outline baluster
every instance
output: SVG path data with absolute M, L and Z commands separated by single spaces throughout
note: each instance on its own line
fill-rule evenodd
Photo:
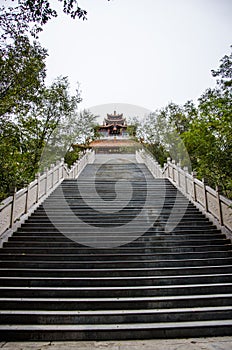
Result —
M 14 215 L 15 211 L 16 199 L 16 195 L 17 189 L 18 188 L 15 187 L 11 188 L 12 199 L 11 214 L 10 227 L 11 229 L 14 223 Z
M 206 187 L 208 184 L 208 183 L 207 179 L 203 178 L 202 180 L 203 186 L 204 202 L 205 207 L 205 211 L 208 212 L 208 203 L 207 194 Z
M 40 185 L 40 173 L 36 173 L 35 177 L 37 181 L 37 185 L 36 196 L 36 203 L 38 203 L 39 199 Z
M 192 193 L 193 196 L 192 197 L 194 201 L 195 203 L 196 201 L 196 190 L 195 183 L 195 179 L 197 175 L 197 172 L 195 171 L 192 172 L 193 187 L 193 195 Z
M 180 187 L 180 176 L 181 164 L 179 161 L 177 164 L 177 169 L 176 167 L 177 171 L 177 185 L 179 189 Z
M 216 190 L 218 205 L 219 215 L 219 219 L 218 217 L 220 225 L 222 226 L 224 225 L 223 220 L 222 209 L 220 195 L 222 191 L 222 188 L 219 184 L 217 187 L 216 185 Z
M 186 166 L 183 168 L 184 172 L 184 177 L 185 189 L 185 193 L 188 194 L 188 185 L 187 181 L 188 167 Z

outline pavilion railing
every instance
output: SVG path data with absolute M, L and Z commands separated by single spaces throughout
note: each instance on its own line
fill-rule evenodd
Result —
M 177 188 L 219 227 L 224 231 L 228 233 L 232 233 L 232 201 L 221 195 L 221 188 L 218 186 L 215 190 L 208 186 L 204 179 L 201 181 L 196 178 L 196 172 L 189 173 L 187 167 L 181 168 L 180 164 L 176 164 L 175 160 L 168 158 L 166 163 L 163 168 L 160 165 L 148 152 L 143 149 L 136 151 L 136 159 L 139 164 L 144 162 L 155 178 L 168 178 L 173 184 Z
M 4 234 L 7 230 L 14 231 L 38 206 L 49 194 L 55 190 L 64 179 L 76 179 L 88 163 L 93 163 L 95 158 L 95 152 L 91 150 L 87 150 L 85 154 L 82 154 L 82 157 L 74 163 L 69 170 L 63 159 L 55 164 L 51 164 L 50 168 L 46 168 L 42 174 L 40 173 L 36 174 L 36 178 L 27 187 L 23 188 L 18 191 L 15 189 L 13 194 L 2 202 L 0 204 L 0 240 L 4 238 Z

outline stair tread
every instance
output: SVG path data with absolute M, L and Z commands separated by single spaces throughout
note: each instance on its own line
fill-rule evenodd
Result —
M 89 281 L 108 280 L 132 280 L 136 279 L 140 280 L 149 279 L 181 279 L 192 278 L 221 277 L 231 276 L 232 278 L 232 273 L 225 273 L 217 274 L 211 273 L 213 274 L 187 275 L 162 275 L 137 276 L 133 277 L 129 276 L 117 277 L 38 277 L 34 276 L 30 277 L 25 277 L 21 276 L 17 277 L 1 277 L 0 275 L 0 281 L 4 279 L 5 280 L 18 280 L 16 279 L 25 280 L 40 280 L 44 281 L 48 280 L 85 280 Z
M 144 323 L 122 324 L 99 324 L 75 325 L 71 324 L 67 325 L 66 324 L 52 325 L 48 324 L 44 325 L 0 325 L 0 331 L 14 330 L 28 330 L 32 331 L 47 330 L 57 330 L 62 331 L 69 330 L 82 331 L 93 330 L 97 331 L 104 330 L 109 330 L 132 329 L 148 329 L 157 328 L 161 329 L 183 327 L 183 328 L 190 327 L 206 327 L 213 326 L 217 327 L 226 325 L 228 326 L 232 326 L 232 319 L 227 319 L 225 320 L 212 320 L 204 321 L 168 322 L 160 323 L 162 322 L 156 323 Z
M 48 297 L 43 298 L 33 297 L 35 298 L 21 297 L 16 297 L 8 298 L 0 297 L 0 301 L 6 302 L 9 301 L 20 302 L 28 301 L 33 303 L 36 302 L 44 302 L 44 301 L 61 303 L 59 302 L 72 302 L 85 303 L 98 302 L 96 303 L 105 302 L 117 302 L 121 301 L 130 302 L 147 301 L 145 302 L 152 301 L 167 301 L 178 300 L 207 299 L 228 298 L 232 298 L 232 292 L 227 294 L 220 294 L 200 295 L 202 294 L 196 295 L 189 295 L 167 296 L 159 296 L 137 297 L 113 297 L 95 298 L 97 297 L 91 298 L 46 298 Z
M 232 287 L 232 283 L 226 282 L 222 283 L 204 283 L 194 284 L 172 285 L 154 285 L 148 286 L 144 285 L 136 286 L 138 285 L 130 286 L 108 286 L 94 287 L 96 286 L 91 287 L 87 286 L 83 287 L 53 287 L 55 286 L 49 287 L 45 287 L 23 286 L 0 286 L 0 290 L 4 290 L 8 289 L 13 290 L 50 290 L 50 291 L 54 290 L 65 291 L 69 290 L 84 291 L 82 290 L 89 291 L 87 290 L 92 291 L 91 290 L 95 291 L 99 290 L 101 291 L 106 290 L 147 290 L 152 289 L 156 290 L 165 289 L 177 289 L 186 288 L 186 289 L 202 287 L 207 287 L 205 288 L 211 287 L 224 286 L 224 287 L 228 286 Z
M 215 306 L 211 307 L 207 307 L 177 308 L 155 309 L 140 309 L 108 310 L 70 310 L 64 311 L 66 310 L 0 310 L 0 315 L 6 314 L 11 315 L 13 314 L 18 315 L 22 314 L 35 315 L 93 315 L 109 315 L 116 314 L 114 315 L 122 314 L 120 315 L 129 314 L 140 314 L 144 313 L 151 314 L 167 313 L 194 312 L 221 311 L 228 310 L 228 311 L 232 310 L 232 306 Z

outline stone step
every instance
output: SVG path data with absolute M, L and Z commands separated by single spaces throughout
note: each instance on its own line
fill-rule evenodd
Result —
M 64 298 L 95 298 L 99 297 L 106 298 L 115 297 L 117 298 L 130 297 L 132 292 L 134 297 L 163 296 L 194 295 L 209 295 L 213 293 L 217 294 L 230 293 L 232 289 L 232 283 L 222 283 L 211 283 L 174 285 L 168 286 L 169 285 L 135 286 L 101 287 L 33 287 L 27 287 L 25 286 L 21 287 L 17 286 L 17 287 L 12 286 L 0 287 L 0 294 L 2 298 L 12 298 L 16 297 L 21 298 Z
M 126 219 L 115 218 L 114 222 L 109 217 L 104 220 L 98 220 L 98 218 L 86 218 L 81 215 L 77 217 L 73 216 L 72 220 L 66 221 L 61 221 L 51 217 L 51 221 L 39 221 L 35 222 L 31 221 L 23 224 L 20 228 L 33 231 L 38 230 L 42 231 L 43 229 L 47 230 L 51 229 L 52 231 L 56 226 L 60 230 L 64 229 L 73 231 L 74 230 L 78 231 L 91 232 L 92 226 L 101 228 L 114 227 L 114 232 L 116 232 L 117 228 L 121 226 L 125 226 L 124 231 L 125 235 L 128 231 L 128 223 L 130 232 L 131 232 L 132 228 L 135 232 L 139 232 L 143 229 L 145 235 L 149 230 L 157 231 L 168 231 L 168 227 L 171 227 L 171 232 L 182 231 L 209 231 L 209 233 L 213 230 L 217 230 L 216 226 L 202 221 L 197 221 L 193 224 L 189 221 L 180 221 L 176 220 L 160 221 L 155 222 L 147 217 L 147 220 L 143 219 L 140 220 L 134 216 L 130 218 Z
M 212 228 L 207 230 L 191 229 L 180 230 L 177 228 L 171 231 L 165 231 L 165 227 L 156 228 L 151 226 L 148 231 L 144 232 L 144 228 L 137 227 L 136 229 L 133 229 L 133 231 L 136 235 L 138 237 L 137 233 L 141 233 L 140 240 L 146 240 L 151 238 L 150 236 L 156 237 L 160 237 L 163 235 L 174 235 L 172 236 L 179 235 L 181 236 L 186 235 L 186 236 L 193 235 L 211 235 L 220 233 L 221 232 L 217 229 Z M 22 233 L 28 235 L 32 234 L 39 235 L 49 235 L 62 234 L 56 227 L 49 226 L 49 227 L 40 229 L 39 227 L 32 229 L 27 227 L 19 228 L 17 231 L 17 235 Z M 104 232 L 102 232 L 99 227 L 99 233 L 104 234 L 108 236 L 116 235 L 115 233 L 112 233 L 112 228 L 107 230 L 107 232 L 104 228 Z M 85 236 L 91 236 L 92 231 L 91 228 L 84 230 L 82 227 L 81 233 L 85 232 Z M 70 229 L 65 228 L 65 233 L 67 234 L 75 233 L 78 231 L 74 228 L 68 228 Z M 127 230 L 126 232 L 118 233 L 117 236 L 127 236 L 128 234 L 132 235 L 132 232 Z
M 225 274 L 189 275 L 155 276 L 113 277 L 42 277 L 0 277 L 0 286 L 3 287 L 116 287 L 120 286 L 124 287 L 137 286 L 169 286 L 182 285 L 184 284 L 189 285 L 199 283 L 204 284 L 217 283 L 232 283 L 232 274 Z
M 180 247 L 187 246 L 185 247 L 194 246 L 212 246 L 210 245 L 219 246 L 227 246 L 231 248 L 231 241 L 225 238 L 223 239 L 219 239 L 203 240 L 199 238 L 199 240 L 194 239 L 185 240 L 185 238 L 177 240 L 173 235 L 172 239 L 166 241 L 163 237 L 158 236 L 157 238 L 155 237 L 145 240 L 137 240 L 138 244 L 140 241 L 140 246 L 136 245 L 137 246 L 130 245 L 130 242 L 126 247 L 124 246 L 117 249 L 126 251 L 127 250 L 132 251 L 139 248 L 141 253 L 145 249 L 151 248 L 149 249 L 168 247 Z M 44 240 L 41 239 L 35 240 L 31 238 L 20 240 L 22 239 L 16 238 L 4 243 L 4 247 L 12 248 L 21 247 L 25 248 L 25 244 L 27 245 L 26 248 L 49 247 L 60 248 L 77 248 L 77 243 L 70 240 L 50 239 L 44 236 Z M 104 237 L 106 241 L 113 241 L 117 242 L 119 238 L 114 236 L 115 235 L 109 236 Z M 119 239 L 123 241 L 129 236 L 133 240 L 133 235 L 129 235 L 127 237 L 123 236 Z M 99 253 L 101 249 L 91 248 L 93 252 L 95 249 L 95 253 Z M 82 247 L 82 250 L 87 249 L 91 249 L 87 247 Z M 112 249 L 112 251 L 116 252 L 117 248 Z M 148 247 L 145 243 L 149 243 Z M 88 237 L 91 238 L 91 236 Z
M 196 318 L 198 321 L 209 320 L 219 320 L 232 319 L 232 306 L 216 306 L 214 307 L 204 307 L 182 308 L 154 309 L 114 310 L 96 310 L 86 311 L 80 310 L 56 311 L 46 310 L 48 311 L 18 310 L 11 311 L 9 310 L 4 310 L 0 312 L 0 324 L 11 324 L 28 325 L 32 324 L 36 325 L 57 324 L 74 324 L 78 325 L 85 324 L 122 324 L 131 323 L 170 322 L 178 322 L 195 321 Z
M 149 233 L 153 232 L 156 235 L 164 233 L 168 233 L 173 232 L 174 234 L 178 233 L 183 234 L 203 234 L 218 233 L 219 231 L 213 227 L 208 228 L 202 227 L 178 227 L 170 225 L 171 229 L 170 231 L 168 226 L 166 232 L 165 226 L 153 227 L 149 228 Z M 78 228 L 74 225 L 64 226 L 66 225 L 59 225 L 60 230 L 66 234 L 76 233 L 78 232 L 82 234 L 87 234 L 91 235 L 92 231 L 91 225 L 85 224 L 78 226 Z M 20 232 L 33 231 L 38 233 L 41 232 L 49 232 L 47 233 L 59 232 L 57 227 L 52 226 L 42 227 L 39 225 L 35 227 L 30 227 L 25 225 L 18 231 Z M 121 227 L 119 225 L 112 226 L 111 223 L 102 225 L 101 223 L 98 225 L 92 225 L 99 229 L 99 236 L 102 234 L 108 235 L 112 235 L 112 228 L 113 228 L 116 236 L 117 227 Z M 125 234 L 134 232 L 138 238 L 138 234 L 144 235 L 144 238 L 146 233 L 145 229 L 148 230 L 148 224 L 136 226 L 136 223 L 132 226 L 130 222 L 130 229 L 127 229 L 127 231 L 123 232 L 123 236 L 125 232 Z M 104 232 L 100 229 L 104 228 Z
M 4 259 L 0 260 L 0 268 L 13 268 L 17 266 L 19 268 L 36 268 L 40 269 L 43 268 L 47 269 L 51 268 L 56 269 L 94 269 L 99 268 L 103 269 L 108 268 L 141 268 L 148 269 L 146 268 L 180 267 L 188 266 L 190 267 L 199 266 L 228 265 L 228 264 L 232 265 L 232 258 L 219 257 L 198 259 L 184 259 L 182 258 L 174 260 L 175 259 L 165 260 L 151 260 L 143 261 L 139 260 L 135 261 L 105 261 L 81 261 L 72 259 L 69 261 L 60 259 L 60 260 L 46 260 L 39 259 L 34 256 L 28 260 L 24 260 L 16 259 L 13 255 L 10 259 L 10 257 L 5 256 Z
M 158 235 L 154 236 L 154 232 L 150 232 L 143 236 L 150 239 L 142 241 L 145 243 L 140 246 L 147 247 L 147 241 L 152 248 L 153 242 L 154 240 L 155 244 L 160 241 L 163 242 L 186 242 L 191 241 L 200 242 L 204 243 L 209 242 L 208 244 L 216 244 L 217 242 L 227 240 L 226 235 L 222 234 L 215 233 L 205 234 L 200 236 L 199 234 L 191 234 L 185 235 L 187 234 L 169 233 L 165 233 Z M 27 241 L 42 242 L 47 242 L 51 241 L 56 242 L 70 242 L 70 239 L 60 233 L 52 233 L 50 234 L 46 232 L 41 233 L 35 232 L 26 232 L 18 231 L 11 237 L 9 237 L 8 242 L 17 242 L 15 241 L 23 242 Z M 122 236 L 122 234 L 118 233 L 118 236 Z M 134 248 L 131 244 L 129 248 Z M 137 243 L 141 242 L 139 239 Z M 136 243 L 135 241 L 132 243 Z
M 132 249 L 128 248 L 122 249 L 112 249 L 108 248 L 103 250 L 104 249 L 98 249 L 98 252 L 93 250 L 92 252 L 87 250 L 76 248 L 70 248 L 59 246 L 58 249 L 55 244 L 48 247 L 43 243 L 39 248 L 32 243 L 25 248 L 21 245 L 18 247 L 16 244 L 13 248 L 8 246 L 4 248 L 3 252 L 0 256 L 11 255 L 28 254 L 32 255 L 49 254 L 53 255 L 64 254 L 70 254 L 74 255 L 79 254 L 82 260 L 83 255 L 88 258 L 88 256 L 94 257 L 98 258 L 98 254 L 105 256 L 106 250 L 107 250 L 107 254 L 115 255 L 119 255 L 123 254 L 126 259 L 131 258 L 138 254 L 145 259 L 149 259 L 151 255 L 162 254 L 191 253 L 198 252 L 196 253 L 207 252 L 231 252 L 231 245 L 201 245 L 203 246 L 196 245 L 168 246 L 158 246 L 151 248 Z
M 64 277 L 70 277 L 74 278 L 79 277 L 89 278 L 96 277 L 116 277 L 120 278 L 122 277 L 126 277 L 165 276 L 181 275 L 180 276 L 190 275 L 190 276 L 198 274 L 198 275 L 225 274 L 232 274 L 232 265 L 216 265 L 214 266 L 199 266 L 171 267 L 149 268 L 129 268 L 111 269 L 107 268 L 103 269 L 76 269 L 62 268 L 64 269 L 56 268 L 53 269 L 45 268 L 2 268 L 0 270 L 0 276 L 5 277 L 19 277 L 57 277 L 55 278 Z
M 103 243 L 103 237 L 106 241 L 117 242 L 121 243 L 118 249 L 128 248 L 135 249 L 147 248 L 159 246 L 170 246 L 170 241 L 175 246 L 187 245 L 191 245 L 190 242 L 197 243 L 194 245 L 217 245 L 222 243 L 227 245 L 231 243 L 227 241 L 227 238 L 219 237 L 217 232 L 209 235 L 196 233 L 186 235 L 182 232 L 163 233 L 157 232 L 154 234 L 138 235 L 134 235 L 134 233 L 118 235 L 107 233 L 102 234 L 101 240 Z M 36 244 L 39 243 L 51 243 L 51 237 L 54 237 L 54 247 L 56 242 L 65 245 L 69 243 L 75 244 L 75 248 L 86 249 L 93 249 L 98 250 L 98 247 L 90 247 L 82 242 L 78 243 L 78 234 L 73 232 L 71 233 L 66 232 L 67 237 L 62 235 L 58 236 L 59 233 L 54 232 L 42 233 L 37 232 L 32 235 L 28 232 L 21 232 L 9 241 L 13 248 L 14 242 L 22 243 L 31 242 Z M 86 234 L 84 235 L 80 234 L 82 239 L 89 241 L 97 241 L 97 234 Z
M 37 222 L 42 223 L 51 223 L 49 216 L 38 216 L 34 215 L 28 219 L 26 223 L 33 223 Z M 95 220 L 100 221 L 100 220 L 104 221 L 105 219 L 109 220 L 109 218 L 105 217 L 105 214 L 98 213 L 96 214 L 90 214 L 88 215 L 84 213 L 80 213 L 86 216 L 85 219 L 88 219 L 93 221 Z M 184 224 L 189 224 L 191 223 L 194 216 L 186 218 L 187 217 L 182 217 L 180 221 L 178 215 L 177 214 L 176 219 L 172 216 L 172 218 L 171 222 L 174 223 L 176 222 L 183 225 Z M 61 215 L 51 216 L 56 219 L 55 220 L 66 223 L 69 222 L 75 222 L 75 221 L 73 217 L 73 213 L 71 214 L 67 215 L 63 218 L 59 216 Z M 195 221 L 191 224 L 196 225 L 200 225 L 198 224 L 207 225 L 211 224 L 207 219 L 203 217 L 195 217 Z M 135 218 L 134 217 L 133 213 L 129 214 L 121 214 L 120 212 L 120 217 L 116 217 L 117 221 L 121 220 L 121 222 L 125 222 L 123 221 L 128 220 Z M 154 216 L 153 221 L 154 219 L 154 225 L 157 223 L 162 224 L 166 224 L 169 218 L 168 219 L 168 215 L 166 218 L 160 218 L 160 217 L 156 219 Z M 138 219 L 138 221 L 142 221 L 147 220 L 147 215 L 142 214 Z
M 0 252 L 0 260 L 22 260 L 47 261 L 75 261 L 80 263 L 84 262 L 87 264 L 95 261 L 97 263 L 104 262 L 105 264 L 114 263 L 122 263 L 127 264 L 134 263 L 138 263 L 142 261 L 144 263 L 149 263 L 161 260 L 184 260 L 188 259 L 221 258 L 231 258 L 232 256 L 231 251 L 219 251 L 221 250 L 212 251 L 206 250 L 202 252 L 198 251 L 182 252 L 178 252 L 160 253 L 137 255 L 139 254 L 91 254 L 85 254 L 71 253 L 64 255 L 63 249 L 61 249 L 59 255 L 58 253 L 54 254 L 48 253 L 35 254 L 31 253 L 20 252 L 8 255 L 8 253 L 4 254 L 4 250 Z M 51 253 L 52 251 L 55 249 L 51 249 Z
M 165 214 L 169 216 L 170 212 L 175 213 L 180 213 L 184 215 L 187 214 L 192 214 L 203 215 L 197 208 L 192 205 L 180 202 L 178 205 L 168 204 L 167 202 L 161 201 L 161 208 L 159 203 L 155 201 L 156 202 L 150 203 L 151 202 L 146 203 L 145 209 L 158 210 L 159 215 Z M 46 206 L 42 205 L 36 209 L 35 214 L 52 212 L 55 216 L 55 213 L 66 213 L 61 203 L 56 201 L 47 205 L 48 202 L 46 202 Z M 84 212 L 90 214 L 86 205 L 81 202 L 77 204 L 72 203 L 72 210 L 78 212 Z M 141 207 L 141 203 L 138 202 L 139 205 L 127 206 L 126 209 L 128 213 L 135 211 Z M 101 208 L 103 209 L 107 209 L 109 203 L 105 202 L 107 203 L 102 203 Z M 118 205 L 112 203 L 111 208 L 118 209 Z M 99 203 L 95 203 L 96 205 L 100 206 Z M 124 213 L 124 211 L 121 212 Z
M 174 215 L 172 213 L 172 219 L 170 219 L 170 214 L 165 215 L 159 215 L 159 217 L 155 215 L 150 216 L 153 220 L 154 225 L 161 223 L 165 224 L 171 220 L 171 222 L 176 222 L 182 224 L 191 224 L 192 220 L 196 220 L 197 224 L 204 223 L 209 223 L 209 220 L 202 216 L 193 214 L 192 215 L 188 214 L 182 217 L 178 214 Z M 73 221 L 73 215 L 78 216 L 84 215 L 85 219 L 98 220 L 102 219 L 103 220 L 105 219 L 105 215 L 101 213 L 94 214 L 94 213 L 85 212 L 79 211 L 81 212 L 73 212 L 65 215 L 64 222 Z M 50 219 L 49 217 L 50 213 L 49 212 L 47 216 L 44 212 L 39 214 L 40 215 L 36 214 L 30 217 L 26 222 L 44 222 L 48 223 Z M 122 220 L 129 220 L 134 218 L 134 214 L 138 213 L 131 211 L 131 213 L 124 214 L 120 214 Z M 55 214 L 57 215 L 52 214 L 52 218 L 58 221 L 62 221 L 61 212 Z M 148 218 L 142 212 L 141 215 L 138 219 L 138 221 L 142 221 Z
M 107 325 L 103 324 L 93 325 L 38 325 L 0 325 L 0 340 L 16 341 L 50 341 L 83 340 L 87 341 L 94 340 L 118 340 L 136 338 L 136 339 L 159 338 L 176 338 L 180 333 L 182 337 L 192 337 L 203 336 L 231 335 L 232 320 L 209 320 L 205 321 L 177 322 L 151 323 L 143 323 L 127 324 Z
M 25 297 L 19 298 L 15 296 L 11 297 L 0 297 L 0 306 L 1 310 L 32 310 L 36 311 L 41 310 L 60 310 L 64 311 L 83 310 L 133 310 L 135 307 L 139 309 L 158 309 L 181 308 L 227 306 L 232 306 L 232 293 L 226 293 L 214 294 L 207 294 L 195 295 L 194 294 L 180 295 L 150 296 L 138 297 L 134 296 L 126 297 L 115 297 L 111 296 L 106 298 L 105 297 L 91 298 L 90 297 L 84 298 L 52 297 L 47 298 L 33 297 Z

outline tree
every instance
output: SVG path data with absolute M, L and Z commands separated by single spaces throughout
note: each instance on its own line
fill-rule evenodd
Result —
M 69 95 L 69 85 L 67 77 L 60 77 L 48 88 L 44 87 L 36 101 L 30 103 L 30 108 L 25 115 L 25 110 L 21 111 L 12 118 L 6 119 L 2 118 L 0 124 L 1 128 L 0 139 L 1 148 L 0 159 L 0 166 L 2 170 L 0 177 L 1 186 L 0 191 L 3 197 L 7 195 L 11 186 L 15 185 L 20 188 L 34 179 L 34 175 L 38 171 L 41 161 L 44 165 L 50 165 L 51 161 L 47 155 L 42 156 L 44 149 L 52 134 L 62 120 L 67 118 L 71 115 L 75 113 L 78 104 L 81 100 L 78 89 L 75 96 Z
M 12 113 L 16 113 L 21 109 L 29 106 L 32 101 L 35 101 L 38 95 L 40 90 L 44 85 L 44 80 L 46 75 L 45 64 L 45 60 L 47 56 L 47 51 L 41 47 L 39 43 L 35 41 L 31 44 L 27 37 L 17 37 L 13 44 L 6 45 L 5 49 L 0 51 L 0 78 L 1 82 L 0 89 L 0 117 Z
M 0 166 L 2 170 L 0 177 L 0 197 L 2 198 L 8 194 L 10 186 L 14 184 L 20 187 L 32 180 L 42 160 L 44 165 L 50 165 L 52 160 L 59 155 L 61 143 L 65 149 L 70 147 L 71 134 L 83 137 L 83 129 L 79 130 L 81 125 L 76 123 L 76 115 L 77 105 L 81 100 L 79 90 L 74 96 L 70 96 L 67 78 L 58 78 L 49 89 L 45 87 L 44 81 L 46 74 L 45 60 L 47 55 L 46 50 L 42 48 L 38 42 L 29 39 L 30 34 L 37 38 L 44 24 L 53 17 L 57 17 L 57 12 L 52 8 L 49 0 L 21 0 L 17 6 L 1 6 L 0 11 L 0 77 L 1 81 L 0 88 Z M 63 5 L 63 11 L 72 17 L 86 19 L 86 11 L 81 8 L 76 0 L 59 0 Z M 57 147 L 52 147 L 52 136 L 58 125 L 62 125 L 63 131 L 63 138 L 57 139 Z M 85 111 L 79 116 L 85 125 L 92 117 Z M 85 143 L 91 136 L 93 131 L 85 127 L 86 136 Z M 62 132 L 60 130 L 56 135 L 61 136 Z M 55 149 L 58 154 L 53 154 Z M 14 2 L 8 0 L 8 4 Z M 44 147 L 50 143 L 50 147 Z M 51 152 L 46 153 L 47 149 Z
M 217 82 L 217 86 L 220 87 L 221 90 L 229 92 L 231 95 L 232 89 L 232 53 L 231 51 L 230 55 L 226 55 L 221 59 L 221 63 L 218 69 L 217 70 L 213 70 L 211 71 L 213 76 L 216 77 L 218 77 Z
M 216 87 L 208 89 L 201 95 L 198 101 L 198 105 L 195 106 L 192 101 L 187 101 L 182 107 L 172 102 L 163 108 L 148 115 L 138 129 L 137 135 L 142 137 L 145 145 L 162 165 L 167 154 L 177 161 L 182 160 L 182 165 L 192 166 L 197 172 L 198 179 L 205 178 L 211 187 L 222 186 L 224 194 L 229 197 L 232 197 L 232 180 L 231 176 L 232 162 L 232 109 L 231 105 L 232 89 L 232 54 L 226 55 L 221 59 L 219 68 L 212 71 L 213 76 L 217 78 L 216 83 Z
M 58 77 L 49 88 L 44 88 L 42 95 L 37 103 L 33 104 L 27 115 L 23 115 L 19 117 L 19 128 L 25 132 L 21 134 L 23 143 L 29 146 L 27 151 L 31 151 L 32 153 L 30 157 L 32 167 L 37 170 L 40 162 L 42 162 L 42 166 L 51 164 L 54 160 L 53 155 L 51 159 L 47 153 L 43 154 L 43 158 L 41 158 L 43 152 L 53 133 L 63 121 L 67 120 L 76 112 L 78 103 L 81 102 L 80 94 L 78 90 L 76 90 L 76 95 L 71 96 L 69 93 L 69 83 L 67 77 Z
M 166 107 L 151 113 L 145 118 L 142 124 L 138 129 L 137 135 L 142 139 L 145 146 L 154 156 L 162 166 L 166 160 L 168 156 L 172 158 L 186 166 L 190 167 L 189 157 L 183 142 L 179 134 L 185 129 L 188 122 L 187 115 L 186 117 L 183 107 L 172 103 L 166 106 Z
M 20 35 L 24 35 L 29 33 L 35 37 L 37 37 L 38 33 L 42 31 L 43 25 L 47 23 L 50 19 L 58 16 L 57 10 L 51 7 L 51 1 L 47 0 L 20 0 L 18 6 L 7 6 L 9 7 L 2 6 L 0 9 L 1 14 L 0 21 L 0 26 L 4 31 L 2 38 L 10 37 L 14 37 Z M 87 11 L 79 6 L 79 1 L 75 0 L 57 0 L 63 3 L 63 12 L 68 15 L 73 19 L 77 18 L 85 20 L 87 19 Z M 14 2 L 14 0 L 8 0 L 7 3 L 9 4 Z
M 80 112 L 74 111 L 61 119 L 59 123 L 52 133 L 46 145 L 44 153 L 43 158 L 49 164 L 64 157 L 67 162 L 67 159 L 70 166 L 79 156 L 79 151 L 88 148 L 89 141 L 93 140 L 95 136 L 96 117 L 88 110 L 84 110 Z M 44 167 L 44 160 L 42 164 Z M 73 151 L 73 146 L 75 146 Z
M 126 129 L 128 134 L 129 134 L 130 137 L 136 138 L 137 134 L 137 130 L 140 124 L 139 118 L 137 117 L 133 117 L 129 118 L 127 125 L 127 129 Z
M 191 158 L 194 169 L 197 171 L 200 178 L 206 178 L 211 186 L 222 185 L 224 192 L 229 197 L 232 189 L 231 173 L 232 163 L 232 116 L 231 103 L 227 95 L 222 90 L 216 89 L 209 89 L 199 98 L 198 115 L 187 131 L 183 134 L 183 138 Z
M 232 195 L 232 180 L 231 176 L 232 162 L 232 109 L 231 105 L 232 89 L 232 52 L 229 56 L 227 55 L 222 58 L 221 63 L 218 69 L 212 71 L 213 76 L 217 77 L 216 87 L 213 89 L 208 89 L 199 97 L 198 112 L 194 120 L 189 126 L 188 130 L 182 135 L 188 150 L 194 167 L 197 171 L 200 178 L 205 176 L 211 186 L 221 185 L 225 194 L 230 198 Z
M 69 123 L 68 130 L 65 126 L 65 124 L 61 125 L 61 139 L 66 146 L 64 149 L 63 155 L 66 163 L 70 166 L 80 157 L 81 152 L 82 152 L 89 148 L 89 143 L 93 140 L 98 137 L 98 127 L 96 123 L 96 117 L 88 110 L 84 110 L 72 116 L 72 123 L 67 122 Z M 71 129 L 69 128 L 71 124 Z

